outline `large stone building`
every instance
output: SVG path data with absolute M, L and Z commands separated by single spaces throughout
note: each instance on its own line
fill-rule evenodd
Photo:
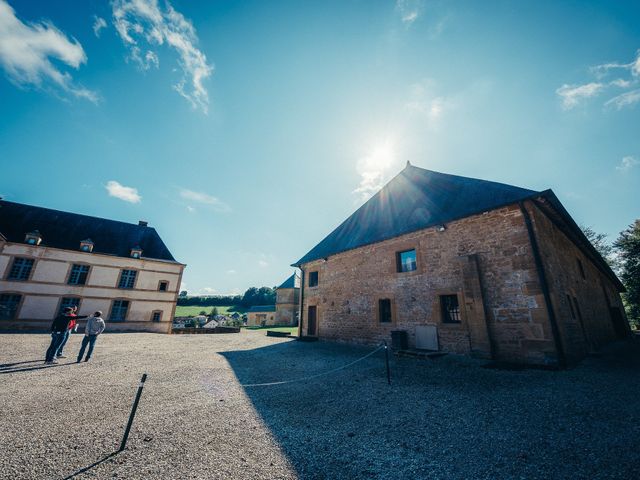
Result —
M 623 286 L 550 189 L 539 192 L 497 183 L 424 170 L 408 164 L 406 168 L 294 265 L 302 270 L 300 334 L 334 340 L 372 344 L 392 338 L 391 331 L 406 331 L 409 347 L 442 350 L 513 362 L 563 366 L 577 361 L 591 350 L 630 333 L 620 296 Z
M 66 306 L 78 306 L 80 315 L 88 315 L 98 310 L 102 311 L 109 331 L 133 331 L 170 332 L 173 317 L 184 265 L 175 260 L 155 230 L 144 222 L 132 224 L 16 203 L 0 200 L 0 329 L 46 330 L 55 316 Z
M 295 272 L 276 289 L 276 310 L 275 325 L 296 325 L 298 321 L 299 307 L 300 277 Z

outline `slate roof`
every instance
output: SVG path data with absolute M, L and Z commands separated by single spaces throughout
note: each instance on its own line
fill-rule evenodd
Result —
M 299 266 L 308 262 L 419 230 L 438 225 L 520 201 L 539 194 L 539 192 L 495 182 L 441 173 L 416 167 L 408 163 L 406 167 L 377 193 L 310 251 L 291 266 Z
M 277 289 L 287 289 L 300 288 L 300 279 L 296 273 L 294 273 L 286 280 L 279 286 L 278 285 Z
M 26 233 L 38 230 L 42 236 L 42 246 L 79 251 L 81 241 L 90 238 L 95 244 L 92 252 L 129 258 L 131 247 L 141 246 L 144 258 L 156 259 L 175 262 L 176 261 L 154 228 L 145 226 L 55 210 L 46 208 L 0 200 L 0 232 L 9 242 L 24 243 Z
M 246 312 L 275 312 L 276 310 L 276 306 L 274 305 L 268 305 L 266 306 L 253 306 Z

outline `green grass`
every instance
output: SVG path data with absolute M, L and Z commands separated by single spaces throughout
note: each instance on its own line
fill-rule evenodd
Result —
M 205 311 L 207 316 L 215 306 L 177 306 L 175 314 L 176 317 L 191 317 L 199 315 L 201 311 Z M 239 306 L 216 306 L 218 313 L 222 315 L 227 314 L 231 314 L 237 312 L 240 314 L 245 313 L 246 309 Z

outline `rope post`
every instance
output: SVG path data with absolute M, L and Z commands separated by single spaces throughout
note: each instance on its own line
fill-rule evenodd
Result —
M 129 418 L 124 434 L 120 447 L 118 451 L 120 452 L 124 450 L 126 446 L 127 441 L 133 422 L 145 382 L 147 377 L 146 372 L 142 376 L 136 395 Z
M 390 372 L 389 361 L 388 346 L 386 341 L 383 341 L 385 353 L 386 370 L 387 376 L 388 384 L 391 385 Z

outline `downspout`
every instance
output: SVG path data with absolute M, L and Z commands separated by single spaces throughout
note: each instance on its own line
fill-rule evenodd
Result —
M 554 310 L 552 305 L 550 293 L 542 260 L 529 213 L 526 209 L 523 202 L 518 202 L 524 218 L 539 279 L 545 302 L 557 353 L 558 353 L 558 363 L 561 368 L 566 367 L 567 363 L 565 352 L 562 343 L 558 325 Z
M 305 277 L 305 273 L 303 269 L 299 267 L 301 271 L 301 281 L 300 300 L 300 304 L 298 332 L 298 338 L 302 337 L 302 328 L 304 313 L 304 293 Z

